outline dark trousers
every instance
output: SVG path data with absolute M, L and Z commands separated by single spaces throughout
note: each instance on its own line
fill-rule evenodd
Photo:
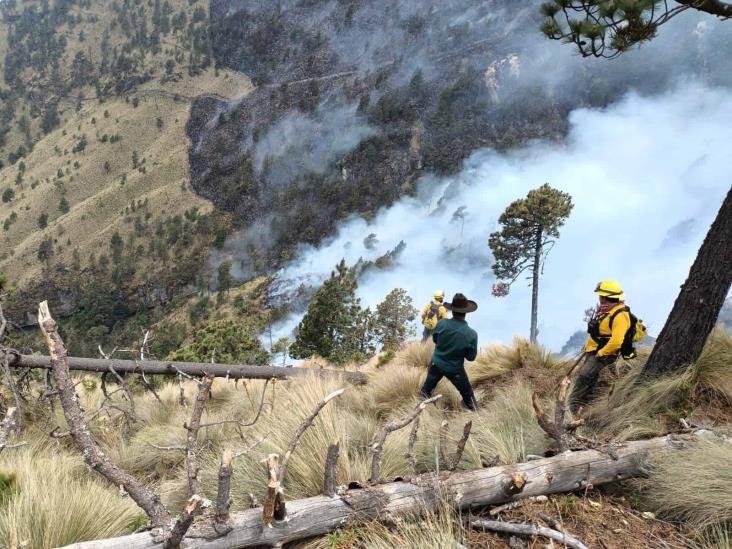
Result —
M 445 377 L 452 383 L 459 392 L 463 400 L 464 406 L 471 410 L 476 410 L 476 404 L 471 384 L 466 373 L 464 368 L 457 372 L 446 372 L 442 370 L 434 364 L 430 364 L 425 382 L 420 392 L 423 397 L 427 398 L 431 397 L 433 391 L 441 379 Z
M 422 340 L 422 342 L 426 342 L 427 340 L 431 338 L 434 331 L 433 329 L 429 329 L 425 327 L 423 331 Z
M 569 399 L 571 411 L 575 412 L 582 406 L 586 405 L 592 400 L 597 382 L 600 374 L 606 363 L 600 361 L 595 354 L 588 354 L 586 359 L 574 381 Z

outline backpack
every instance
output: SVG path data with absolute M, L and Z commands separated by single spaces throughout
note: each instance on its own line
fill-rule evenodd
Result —
M 430 309 L 426 317 L 424 318 L 423 323 L 424 327 L 430 330 L 434 330 L 436 326 L 439 319 L 439 312 L 440 306 L 433 301 L 430 304 Z
M 647 330 L 642 320 L 635 316 L 631 311 L 629 307 L 625 306 L 614 311 L 609 319 L 609 328 L 612 330 L 613 321 L 618 314 L 622 312 L 628 312 L 630 320 L 630 326 L 625 335 L 620 349 L 620 353 L 623 358 L 628 359 L 633 358 L 637 356 L 636 350 L 633 344 L 645 338 Z M 598 345 L 597 350 L 599 350 L 607 344 L 610 338 L 609 336 L 600 335 L 599 330 L 599 326 L 604 316 L 600 317 L 593 317 L 588 324 L 588 332 L 590 336 Z

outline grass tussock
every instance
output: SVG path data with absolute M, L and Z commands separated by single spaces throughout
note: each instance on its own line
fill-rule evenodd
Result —
M 521 368 L 553 369 L 565 362 L 554 357 L 544 347 L 519 337 L 515 337 L 512 345 L 494 344 L 481 348 L 474 362 L 468 363 L 467 370 L 473 383 L 479 384 Z
M 3 452 L 0 456 L 0 475 L 4 480 L 0 502 L 0 536 L 2 546 L 44 548 L 58 547 L 90 539 L 109 537 L 130 532 L 145 521 L 142 511 L 128 498 L 120 497 L 119 492 L 86 468 L 80 456 L 61 451 L 44 444 L 34 444 L 24 448 Z
M 725 329 L 716 329 L 710 336 L 698 361 L 690 367 L 673 375 L 647 380 L 641 380 L 643 357 L 629 362 L 627 373 L 621 376 L 586 409 L 585 415 L 588 419 L 591 429 L 598 433 L 621 440 L 659 435 L 665 432 L 668 420 L 674 422 L 680 417 L 690 414 L 695 408 L 712 403 L 728 406 L 732 403 L 732 337 Z
M 722 529 L 732 524 L 732 466 L 732 442 L 725 439 L 717 440 L 700 440 L 688 448 L 663 454 L 652 462 L 648 479 L 639 483 L 642 488 L 642 497 L 648 506 L 659 514 L 669 519 L 683 521 L 698 529 Z
M 417 340 L 409 341 L 397 352 L 395 357 L 388 367 L 400 365 L 422 369 L 426 369 L 430 362 L 435 346 L 433 341 L 430 339 L 424 342 Z

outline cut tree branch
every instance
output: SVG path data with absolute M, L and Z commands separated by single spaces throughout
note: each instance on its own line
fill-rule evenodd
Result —
M 566 533 L 560 532 L 551 528 L 537 526 L 530 524 L 508 523 L 499 521 L 483 519 L 476 519 L 469 522 L 471 527 L 483 531 L 488 530 L 506 533 L 534 536 L 541 536 L 563 544 L 573 549 L 589 549 L 580 540 Z
M 140 481 L 116 465 L 104 454 L 92 435 L 83 413 L 69 372 L 66 347 L 57 330 L 57 326 L 49 311 L 48 304 L 44 301 L 39 305 L 38 318 L 39 325 L 45 337 L 50 355 L 50 363 L 64 414 L 72 438 L 80 450 L 88 466 L 103 476 L 115 486 L 122 486 L 130 496 L 147 514 L 154 528 L 167 528 L 171 520 L 170 515 L 161 502 L 159 496 L 151 491 Z
M 539 424 L 548 436 L 555 440 L 560 453 L 565 452 L 574 447 L 580 446 L 578 439 L 574 436 L 573 432 L 584 423 L 584 420 L 578 419 L 566 424 L 567 401 L 570 382 L 569 378 L 565 376 L 560 383 L 557 397 L 555 403 L 555 417 L 553 423 L 549 418 L 547 414 L 542 407 L 538 393 L 534 392 L 532 396 L 532 404 Z
M 387 423 L 377 435 L 371 445 L 370 449 L 373 454 L 372 461 L 370 482 L 374 484 L 378 483 L 380 479 L 380 475 L 381 463 L 386 439 L 389 434 L 404 427 L 413 421 L 423 412 L 427 405 L 440 399 L 443 395 L 437 395 L 420 402 L 410 414 L 401 419 Z

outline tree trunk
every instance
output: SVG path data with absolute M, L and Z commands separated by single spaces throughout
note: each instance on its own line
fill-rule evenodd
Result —
M 538 338 L 538 331 L 537 327 L 538 319 L 538 298 L 539 278 L 541 266 L 542 238 L 543 232 L 542 227 L 538 227 L 537 232 L 534 249 L 532 292 L 531 319 L 530 336 L 530 340 L 532 343 L 536 343 Z
M 685 283 L 684 283 L 643 371 L 643 375 L 647 377 L 673 373 L 696 361 L 700 356 L 707 338 L 714 327 L 732 282 L 732 188 L 730 188 L 724 201 L 701 246 Z
M 333 497 L 319 496 L 288 502 L 288 521 L 274 522 L 271 528 L 263 526 L 261 508 L 231 514 L 231 533 L 214 540 L 196 538 L 196 524 L 192 526 L 183 544 L 186 548 L 229 549 L 262 546 L 274 547 L 280 544 L 325 534 L 350 523 L 364 523 L 383 518 L 392 520 L 396 517 L 438 509 L 441 498 L 447 498 L 464 509 L 478 506 L 493 505 L 544 494 L 570 492 L 582 489 L 589 484 L 596 486 L 641 475 L 645 459 L 650 452 L 670 451 L 696 439 L 697 435 L 680 435 L 630 442 L 607 453 L 595 450 L 571 452 L 525 463 L 440 475 L 430 474 L 414 477 L 411 482 L 401 481 L 348 490 L 345 494 Z M 74 549 L 150 549 L 158 547 L 147 532 L 103 540 L 78 543 L 68 547 Z M 519 487 L 511 481 L 518 478 L 523 480 Z
M 218 377 L 233 379 L 287 379 L 301 375 L 340 376 L 354 383 L 365 383 L 368 377 L 364 374 L 359 372 L 349 372 L 324 369 L 298 368 L 284 368 L 268 366 L 156 361 L 140 361 L 116 359 L 97 359 L 73 357 L 68 357 L 68 366 L 70 370 L 97 372 L 101 373 L 110 371 L 110 367 L 119 374 L 128 373 L 143 373 L 151 375 L 176 375 L 179 370 L 185 374 L 196 377 L 200 377 L 209 374 Z M 9 363 L 10 367 L 27 368 L 51 368 L 51 358 L 47 356 L 16 355 L 9 354 Z

